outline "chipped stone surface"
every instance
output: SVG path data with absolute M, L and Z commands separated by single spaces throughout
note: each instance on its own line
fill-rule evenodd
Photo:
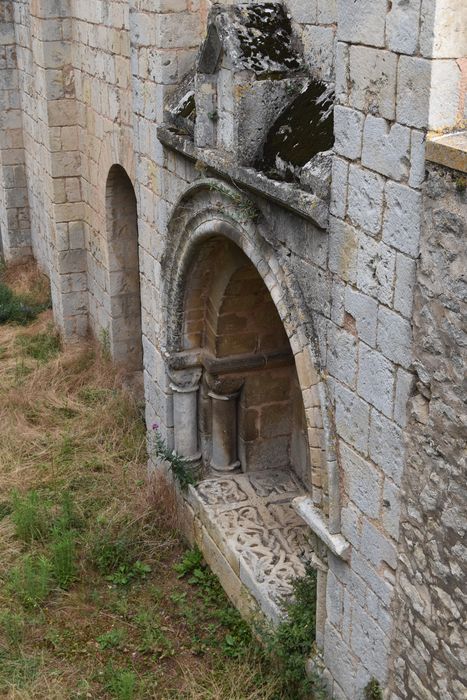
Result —
M 467 571 L 465 506 L 466 498 L 464 457 L 461 453 L 465 442 L 462 401 L 462 377 L 465 364 L 465 344 L 460 346 L 462 317 L 465 313 L 460 269 L 465 267 L 465 254 L 460 247 L 467 217 L 466 196 L 455 189 L 457 173 L 438 166 L 430 166 L 428 180 L 424 190 L 424 215 L 420 245 L 421 261 L 417 271 L 414 314 L 415 358 L 418 374 L 409 408 L 407 428 L 407 465 L 402 484 L 403 492 L 401 530 L 399 549 L 399 571 L 397 576 L 396 627 L 393 650 L 398 659 L 393 673 L 392 686 L 399 697 L 406 697 L 408 687 L 413 695 L 431 700 L 441 697 L 460 698 L 466 689 L 465 640 L 457 631 L 457 620 L 467 615 L 465 599 L 461 592 Z M 399 379 L 401 391 L 407 392 L 409 376 L 404 373 Z M 457 361 L 449 359 L 452 347 L 456 348 Z M 447 271 L 459 255 L 459 266 Z

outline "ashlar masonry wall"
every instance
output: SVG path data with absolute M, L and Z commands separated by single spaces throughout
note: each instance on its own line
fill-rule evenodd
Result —
M 459 630 L 460 487 L 459 360 L 453 348 L 463 342 L 458 325 L 460 310 L 460 220 L 465 217 L 454 174 L 432 167 L 426 186 L 425 140 L 428 130 L 461 128 L 465 111 L 465 3 L 458 0 L 283 0 L 303 48 L 309 75 L 335 84 L 334 132 L 335 138 L 328 226 L 314 222 L 244 187 L 241 194 L 260 212 L 259 221 L 245 221 L 221 188 L 232 187 L 233 169 L 224 179 L 212 169 L 165 146 L 157 138 L 166 105 L 188 71 L 194 68 L 211 5 L 207 0 L 9 0 L 1 6 L 0 53 L 0 222 L 4 253 L 11 259 L 31 250 L 51 278 L 55 317 L 66 339 L 83 335 L 90 329 L 97 337 L 111 329 L 115 297 L 125 295 L 125 275 L 113 268 L 106 194 L 110 169 L 119 165 L 136 196 L 143 365 L 148 426 L 156 420 L 169 444 L 174 445 L 173 391 L 168 364 L 174 303 L 166 277 L 175 239 L 189 242 L 191 231 L 177 231 L 178 222 L 189 220 L 188 211 L 213 226 L 215 206 L 244 232 L 238 239 L 260 273 L 285 280 L 272 297 L 284 320 L 288 314 L 307 331 L 317 365 L 306 370 L 319 377 L 330 406 L 332 445 L 338 456 L 337 497 L 325 504 L 316 482 L 317 506 L 336 511 L 340 534 L 351 547 L 347 562 L 322 546 L 325 571 L 319 604 L 324 629 L 320 638 L 328 687 L 335 699 L 360 700 L 371 676 L 379 679 L 387 698 L 459 698 L 462 691 Z M 283 298 L 303 300 L 287 310 Z M 316 445 L 316 461 L 323 459 L 321 442 Z M 450 507 L 441 506 L 446 492 Z

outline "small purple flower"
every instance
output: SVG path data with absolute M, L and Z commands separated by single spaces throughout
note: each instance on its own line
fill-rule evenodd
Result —
M 157 431 L 159 427 L 159 425 L 156 421 L 152 426 L 152 430 Z

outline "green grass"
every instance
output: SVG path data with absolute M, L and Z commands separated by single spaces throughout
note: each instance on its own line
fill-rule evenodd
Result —
M 137 677 L 134 671 L 128 668 L 114 668 L 112 664 L 109 664 L 106 669 L 105 676 L 105 689 L 110 693 L 111 697 L 117 700 L 133 700 L 137 686 Z
M 118 375 L 99 350 L 55 348 L 50 354 L 45 341 L 34 358 L 18 336 L 26 334 L 21 327 L 0 326 L 0 347 L 7 348 L 0 358 L 0 403 L 2 411 L 0 510 L 0 695 L 38 700 L 87 697 L 141 700 L 154 697 L 160 700 L 284 700 L 291 697 L 283 683 L 284 674 L 277 645 L 270 642 L 272 657 L 267 655 L 229 600 L 198 550 L 187 549 L 176 532 L 177 514 L 173 487 L 159 479 L 148 481 L 145 427 L 139 409 L 120 387 Z M 40 333 L 50 335 L 45 318 L 40 318 L 28 331 L 31 338 Z M 20 384 L 14 374 L 15 361 L 25 363 Z M 303 657 L 296 665 L 303 671 Z
M 36 318 L 41 312 L 50 307 L 50 302 L 40 304 L 36 303 L 33 299 L 27 296 L 16 295 L 7 285 L 0 281 L 0 324 L 9 323 L 13 323 L 22 325 L 26 325 Z
M 24 357 L 28 357 L 36 360 L 41 363 L 45 363 L 60 353 L 60 338 L 57 332 L 51 328 L 47 332 L 39 333 L 35 335 L 21 335 L 17 337 L 17 342 L 20 352 Z

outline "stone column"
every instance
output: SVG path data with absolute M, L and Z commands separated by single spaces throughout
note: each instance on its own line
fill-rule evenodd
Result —
M 226 473 L 238 471 L 241 465 L 238 459 L 237 440 L 237 400 L 243 380 L 229 378 L 224 380 L 218 377 L 207 380 L 211 390 L 208 395 L 211 399 L 212 415 L 212 425 L 211 434 L 212 438 L 211 459 L 210 466 L 215 472 Z
M 174 434 L 174 446 L 177 454 L 194 463 L 200 460 L 201 455 L 198 445 L 198 391 L 202 368 L 197 367 L 170 372 L 171 382 L 170 386 L 173 392 Z

